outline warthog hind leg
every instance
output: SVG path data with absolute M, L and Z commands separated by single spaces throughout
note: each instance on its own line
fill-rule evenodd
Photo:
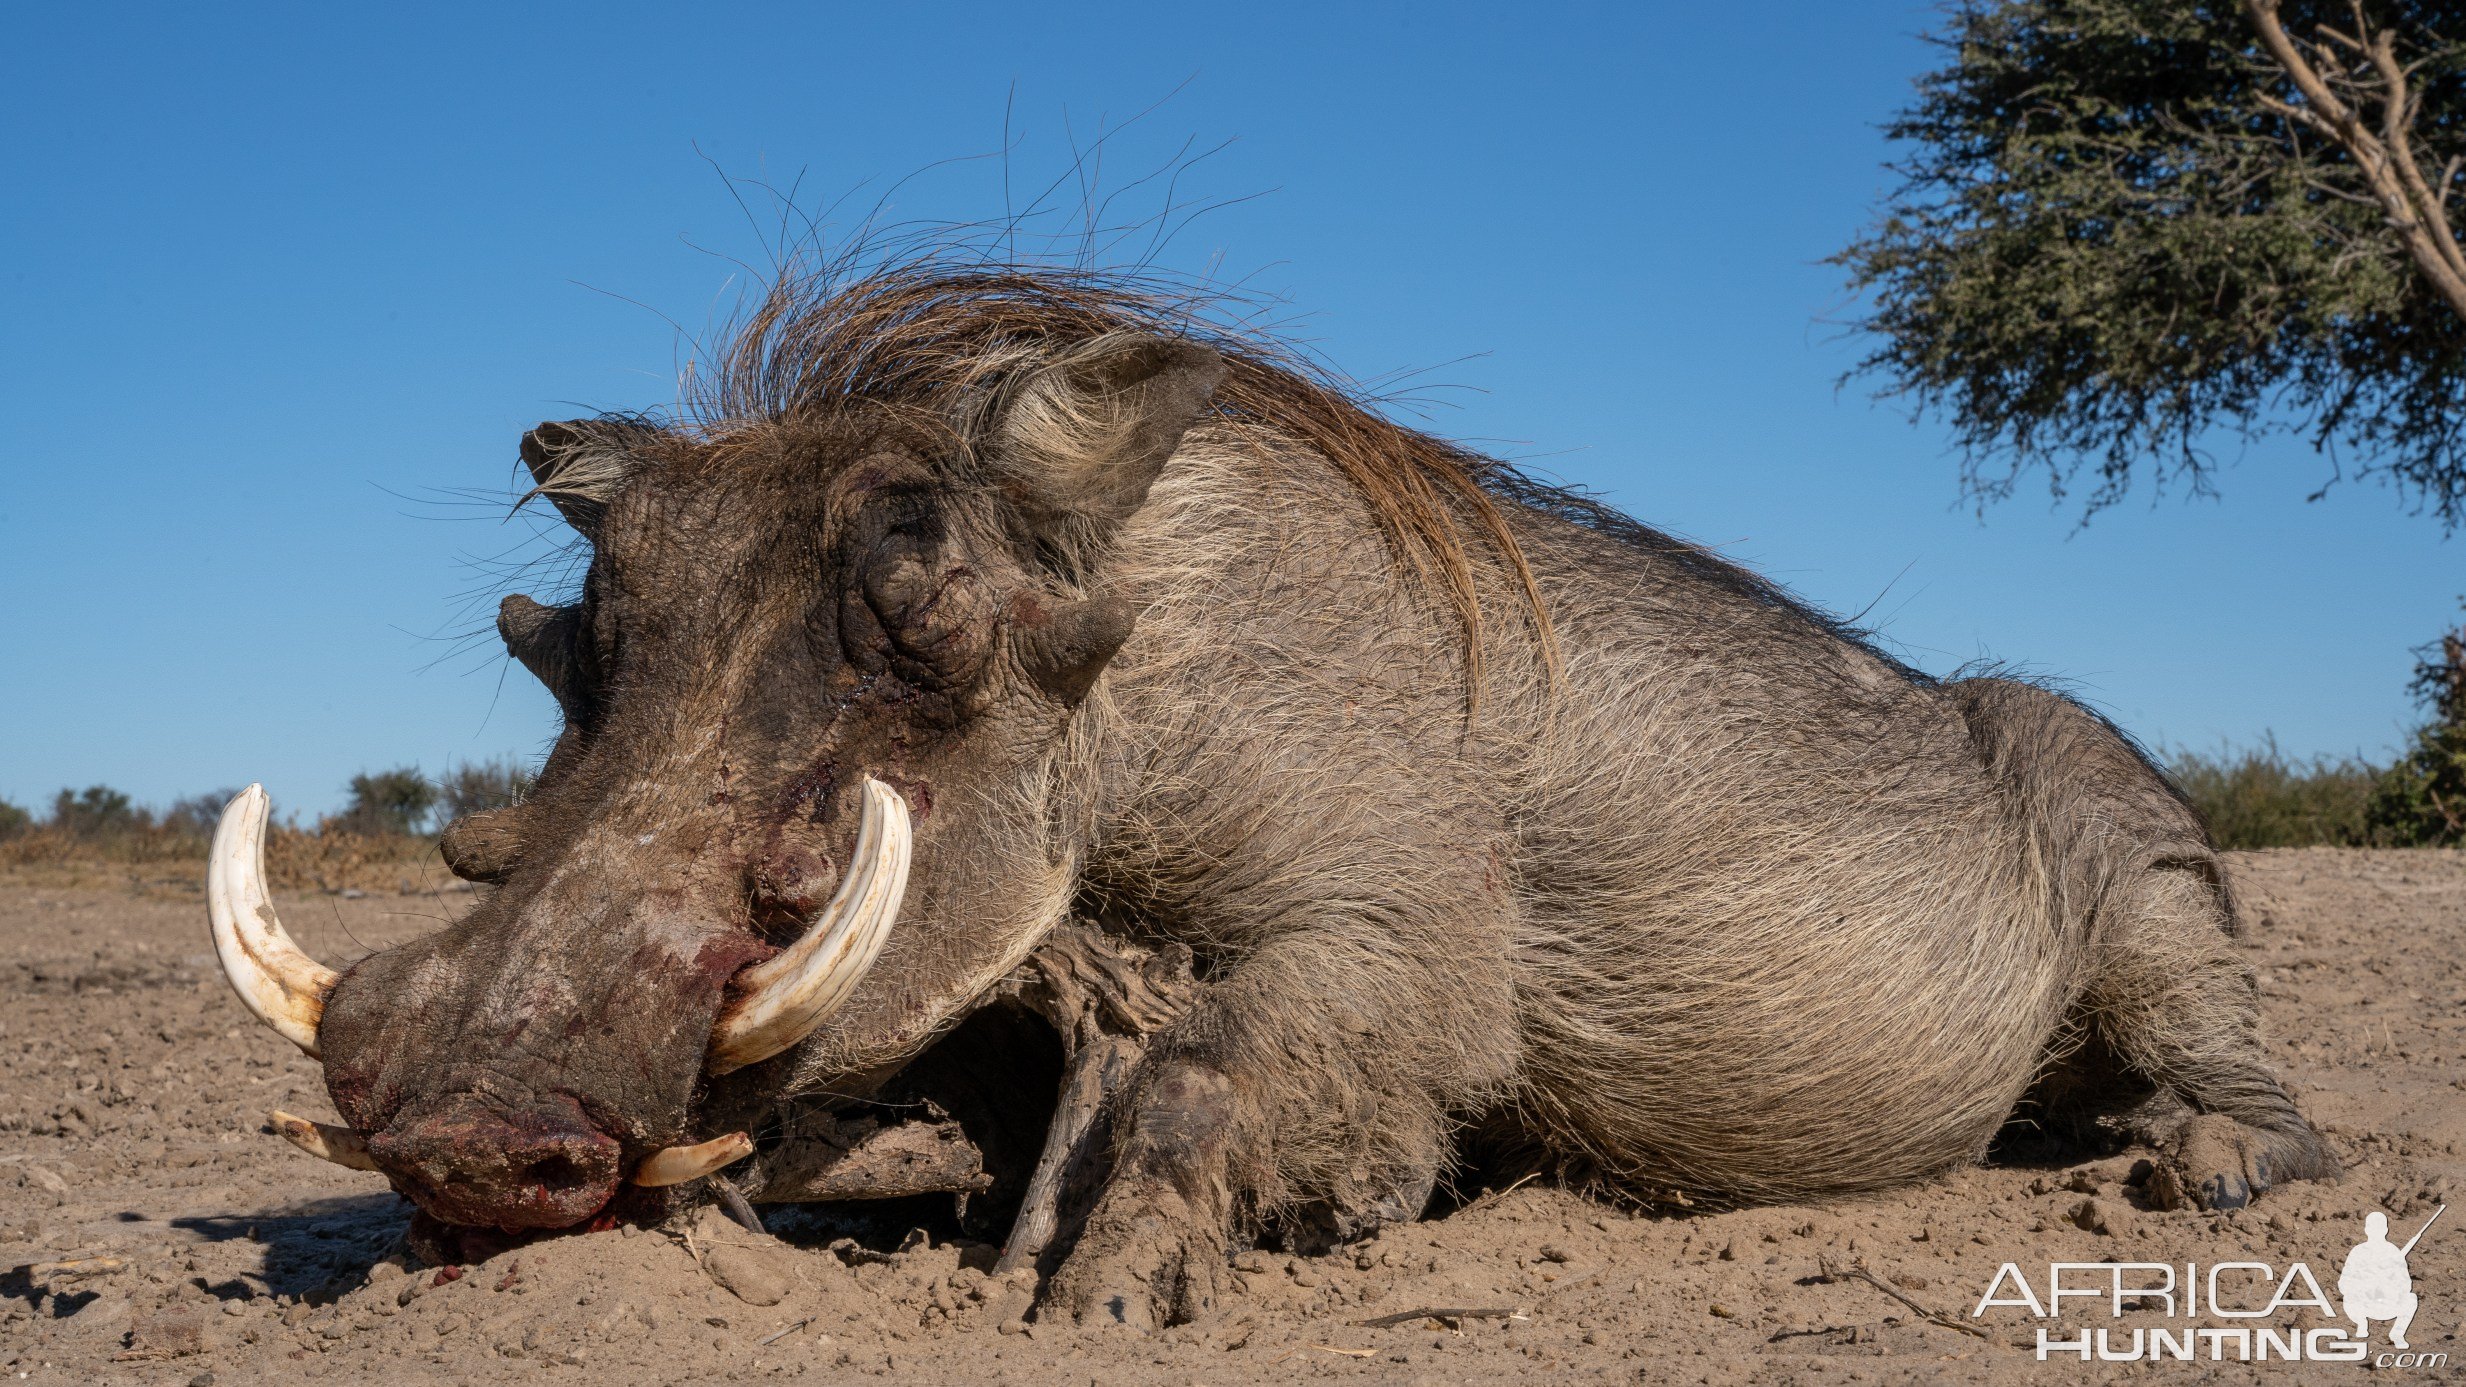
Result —
M 2107 1043 L 2127 1066 L 2190 1105 L 2178 1129 L 2162 1142 L 2163 1157 L 2149 1187 L 2152 1199 L 2164 1206 L 2237 1209 L 2277 1182 L 2336 1177 L 2342 1167 L 2268 1065 L 2260 1035 L 2256 985 L 2250 967 L 2235 953 L 2225 925 L 2231 908 L 2217 883 L 2191 866 L 2159 866 L 2116 892 L 2128 912 L 2105 923 L 2110 933 L 2098 953 L 2099 971 L 2083 1002 Z

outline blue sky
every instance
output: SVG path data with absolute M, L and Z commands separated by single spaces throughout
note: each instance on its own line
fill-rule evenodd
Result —
M 716 172 L 801 184 L 806 204 L 870 208 L 894 182 L 890 217 L 982 219 L 1003 211 L 1002 160 L 931 164 L 1000 149 L 1008 107 L 1014 196 L 1067 170 L 1073 142 L 1171 97 L 1105 146 L 1109 185 L 1231 139 L 1181 181 L 1184 198 L 1250 198 L 1189 226 L 1163 258 L 1185 271 L 1212 263 L 1291 300 L 1303 336 L 1360 378 L 1428 368 L 1442 431 L 1486 440 L 1877 625 L 1904 656 L 1935 671 L 1990 656 L 2058 675 L 2146 740 L 2203 747 L 2274 733 L 2290 751 L 2385 754 L 2409 723 L 2408 654 L 2454 614 L 2466 550 L 2370 483 L 2306 503 L 2328 466 L 2292 441 L 2244 452 L 2215 502 L 2139 496 L 2087 525 L 2033 493 L 1978 516 L 1959 502 L 1942 432 L 1834 382 L 1857 348 L 1823 321 L 1843 308 L 1838 273 L 1818 263 L 1858 229 L 1887 184 L 1877 127 L 1928 61 L 1923 4 L 1453 8 L 1449 6 L 1040 7 L 12 7 L 0 38 L 0 708 L 0 795 L 24 805 L 99 780 L 153 801 L 261 778 L 288 809 L 331 809 L 355 770 L 537 752 L 553 728 L 550 702 L 494 651 L 455 646 L 502 590 L 477 557 L 538 552 L 531 526 L 447 498 L 510 486 L 517 434 L 536 420 L 671 399 L 683 325 L 725 310 L 766 248 Z

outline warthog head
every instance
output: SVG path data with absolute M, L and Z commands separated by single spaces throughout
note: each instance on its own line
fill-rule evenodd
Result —
M 708 1131 L 714 1103 L 824 1083 L 856 1090 L 898 1066 L 1029 953 L 1069 906 L 1086 817 L 1073 715 L 1133 626 L 1134 609 L 1104 588 L 1097 556 L 1208 403 L 1225 369 L 1216 351 L 1183 341 L 1115 330 L 972 356 L 966 377 L 891 396 L 844 388 L 685 429 L 623 418 L 541 425 L 521 445 L 538 487 L 593 546 L 579 602 L 558 608 L 508 597 L 499 622 L 511 652 L 555 693 L 565 723 L 531 799 L 452 824 L 440 846 L 455 872 L 496 887 L 454 926 L 330 973 L 291 945 L 268 904 L 257 859 L 265 799 L 253 786 L 225 816 L 210 881 L 218 948 L 235 988 L 259 1015 L 322 1060 L 345 1130 L 302 1124 L 293 1139 L 334 1159 L 380 1171 L 432 1216 L 449 1224 L 517 1230 L 574 1227 L 607 1213 L 625 1188 L 687 1180 L 745 1152 L 741 1138 Z

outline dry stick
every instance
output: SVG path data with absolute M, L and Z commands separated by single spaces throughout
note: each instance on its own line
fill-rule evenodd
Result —
M 1946 1312 L 1929 1309 L 1871 1271 L 1861 1263 L 1853 1263 L 1845 1269 L 1827 1258 L 1819 1258 L 1819 1268 L 1826 1280 L 1835 1282 L 1851 1279 L 1861 1280 L 1884 1292 L 1927 1322 L 1985 1339 L 1993 1338 L 1985 1329 L 1964 1322 Z
M 816 1317 L 809 1316 L 798 1320 L 758 1340 L 757 1347 L 765 1347 L 813 1323 Z
M 31 1280 L 40 1280 L 55 1276 L 74 1278 L 105 1274 L 122 1269 L 125 1264 L 120 1258 L 106 1256 L 94 1256 L 84 1258 L 27 1264 L 13 1269 L 24 1274 Z
M 1511 1308 L 1424 1308 L 1351 1322 L 1357 1327 L 1384 1328 L 1424 1319 L 1452 1320 L 1475 1319 L 1513 1319 L 1519 1313 Z
M 715 1173 L 708 1177 L 718 1194 L 723 1209 L 732 1220 L 748 1231 L 768 1237 L 768 1231 L 747 1199 L 726 1176 Z

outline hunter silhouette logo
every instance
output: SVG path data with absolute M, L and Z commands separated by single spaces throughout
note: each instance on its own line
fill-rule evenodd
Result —
M 2388 1219 L 2378 1210 L 2366 1215 L 2366 1238 L 2347 1255 L 2338 1279 L 2339 1295 L 2357 1339 L 2369 1338 L 2368 1322 L 2376 1320 L 2389 1321 L 2388 1338 L 2391 1347 L 2402 1350 L 2409 1347 L 2405 1334 L 2415 1314 L 2419 1300 L 2413 1292 L 2406 1258 L 2446 1208 L 2444 1203 L 2403 1246 L 2393 1246 L 2387 1239 Z
M 2412 1352 L 2406 1335 L 2420 1306 L 2406 1259 L 2447 1209 L 2443 1204 L 2402 1245 L 2390 1242 L 2388 1215 L 2372 1210 L 2364 1220 L 2365 1237 L 2347 1253 L 2337 1276 L 2335 1301 L 2309 1265 L 2236 1260 L 2213 1263 L 2060 1262 L 2047 1265 L 2043 1295 L 2016 1263 L 2003 1263 L 1970 1315 L 1976 1320 L 1995 1307 L 2020 1307 L 2039 1320 L 2060 1319 L 2068 1300 L 2103 1304 L 2110 1318 L 2156 1310 L 2167 1324 L 2079 1328 L 2075 1333 L 2041 1324 L 2035 1333 L 2038 1359 L 2065 1356 L 2085 1361 L 2197 1361 L 2367 1363 L 2376 1368 L 2438 1368 L 2448 1365 L 2446 1352 Z M 2388 1349 L 2373 1354 L 2370 1330 L 2374 1322 L 2385 1323 Z

